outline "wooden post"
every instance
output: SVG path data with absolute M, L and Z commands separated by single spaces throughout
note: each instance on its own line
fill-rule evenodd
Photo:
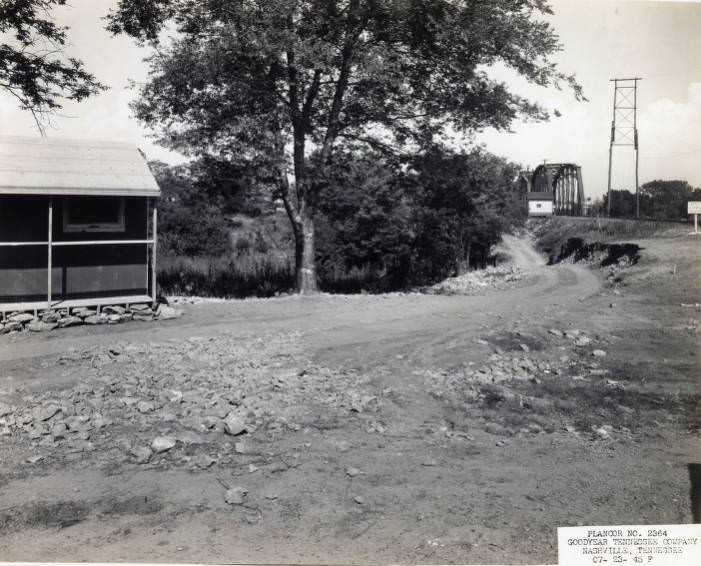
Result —
M 157 275 L 156 267 L 157 251 L 157 206 L 154 198 L 153 212 L 152 245 L 152 305 L 155 310 L 157 301 L 157 283 L 156 279 Z
M 639 179 L 639 146 L 638 142 L 637 119 L 637 79 L 635 79 L 633 112 L 633 129 L 634 137 L 635 159 L 635 172 L 636 204 L 636 219 L 640 219 Z
M 145 254 L 146 259 L 145 272 L 145 285 L 146 293 L 149 294 L 150 259 L 151 255 L 151 248 L 149 234 L 150 236 L 150 197 L 146 197 L 145 200 L 146 203 L 145 208 Z
M 52 297 L 52 247 L 53 225 L 53 198 L 49 196 L 48 215 L 48 227 L 47 250 L 48 254 L 47 271 L 47 309 L 51 309 Z

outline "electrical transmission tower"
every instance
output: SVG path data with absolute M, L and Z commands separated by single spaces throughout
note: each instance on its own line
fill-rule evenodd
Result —
M 635 177 L 636 199 L 636 218 L 639 218 L 639 200 L 638 169 L 639 155 L 637 123 L 637 83 L 642 78 L 630 78 L 626 79 L 610 79 L 614 84 L 614 98 L 609 155 L 608 180 L 608 215 L 611 216 L 611 181 L 613 146 L 632 146 L 635 150 Z

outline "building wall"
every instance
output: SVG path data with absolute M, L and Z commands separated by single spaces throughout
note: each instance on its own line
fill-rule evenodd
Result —
M 52 298 L 65 299 L 116 295 L 145 294 L 148 288 L 147 251 L 146 244 L 74 246 L 54 247 L 52 259 Z M 0 247 L 0 302 L 37 301 L 46 299 L 47 283 L 47 245 L 15 247 Z M 48 234 L 48 196 L 0 196 L 0 242 L 46 242 Z M 147 226 L 146 197 L 126 197 L 124 210 L 125 228 L 123 232 L 109 232 L 65 233 L 63 227 L 63 196 L 53 199 L 53 241 L 145 239 Z
M 553 202 L 550 200 L 530 200 L 528 203 L 528 208 L 529 216 L 548 216 L 553 214 Z

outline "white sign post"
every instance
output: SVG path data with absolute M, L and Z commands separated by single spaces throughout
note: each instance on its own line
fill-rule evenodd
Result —
M 688 201 L 688 215 L 694 214 L 694 234 L 698 234 L 698 215 L 701 214 L 701 201 Z

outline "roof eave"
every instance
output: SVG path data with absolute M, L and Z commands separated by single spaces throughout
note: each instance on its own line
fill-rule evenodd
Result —
M 107 196 L 160 197 L 161 193 L 159 188 L 151 189 L 146 188 L 140 189 L 128 188 L 88 188 L 34 187 L 0 187 L 0 195 L 35 195 L 58 196 Z

